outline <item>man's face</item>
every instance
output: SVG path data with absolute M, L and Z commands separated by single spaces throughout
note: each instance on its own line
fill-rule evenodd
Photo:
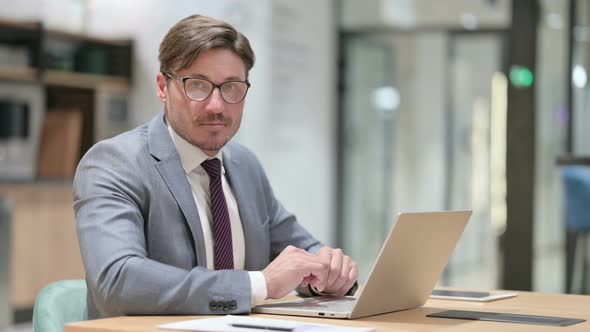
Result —
M 163 73 L 157 75 L 158 96 L 165 105 L 166 118 L 171 127 L 185 140 L 193 145 L 198 147 L 208 155 L 213 156 L 234 136 L 240 126 L 245 101 L 235 104 L 230 104 L 224 101 L 218 88 L 214 88 L 210 96 L 202 101 L 192 101 L 185 95 L 183 83 L 174 79 L 167 80 Z M 227 49 L 211 49 L 198 56 L 190 67 L 172 74 L 182 77 L 189 77 L 204 78 L 216 84 L 221 84 L 227 81 L 237 80 L 246 81 L 246 67 L 241 58 L 233 52 Z

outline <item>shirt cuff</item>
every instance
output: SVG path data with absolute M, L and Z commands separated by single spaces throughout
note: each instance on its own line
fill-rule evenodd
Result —
M 262 272 L 258 271 L 249 271 L 248 274 L 249 274 L 251 289 L 252 298 L 251 299 L 251 306 L 253 307 L 258 305 L 265 301 L 267 297 L 266 281 Z

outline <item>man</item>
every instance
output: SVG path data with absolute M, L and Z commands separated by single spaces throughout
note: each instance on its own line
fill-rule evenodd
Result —
M 283 297 L 298 286 L 340 296 L 353 291 L 358 274 L 357 265 L 340 250 L 322 245 L 303 228 L 275 197 L 261 165 L 249 150 L 230 140 L 239 129 L 246 95 L 249 87 L 248 74 L 254 63 L 254 55 L 247 38 L 225 22 L 204 16 L 194 15 L 181 20 L 167 33 L 160 46 L 160 71 L 157 75 L 157 92 L 165 111 L 145 125 L 94 145 L 79 163 L 74 182 L 74 205 L 78 233 L 88 288 L 87 312 L 90 319 L 119 315 L 214 314 L 246 313 L 263 300 Z

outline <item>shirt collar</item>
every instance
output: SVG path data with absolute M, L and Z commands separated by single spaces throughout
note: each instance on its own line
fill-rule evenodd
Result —
M 210 157 L 206 154 L 199 148 L 195 146 L 188 142 L 176 133 L 176 132 L 167 121 L 167 127 L 173 142 L 179 154 L 182 165 L 184 170 L 186 174 L 188 174 L 195 170 L 198 167 L 200 167 L 201 163 L 208 159 L 218 158 L 221 162 L 222 168 L 222 173 L 225 174 L 225 169 L 223 165 L 222 153 L 221 149 L 214 157 Z

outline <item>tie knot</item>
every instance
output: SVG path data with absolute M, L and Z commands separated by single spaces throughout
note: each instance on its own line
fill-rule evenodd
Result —
M 205 170 L 211 179 L 212 178 L 219 178 L 221 174 L 221 162 L 218 158 L 214 158 L 212 159 L 208 159 L 201 163 L 201 165 Z

